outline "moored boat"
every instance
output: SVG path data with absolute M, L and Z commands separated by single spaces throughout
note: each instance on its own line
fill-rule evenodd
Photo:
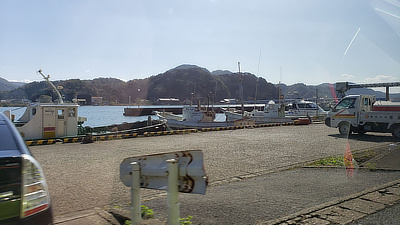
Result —
M 48 76 L 44 76 L 40 70 L 37 72 L 40 73 L 58 95 L 58 99 L 57 103 L 33 103 L 27 106 L 26 110 L 20 118 L 15 121 L 15 117 L 10 110 L 4 112 L 7 117 L 14 123 L 24 140 L 55 139 L 69 138 L 86 136 L 87 134 L 96 135 L 124 134 L 131 133 L 142 134 L 147 132 L 166 131 L 166 121 L 160 120 L 151 120 L 151 116 L 147 121 L 142 121 L 130 123 L 115 124 L 107 126 L 97 127 L 83 127 L 83 123 L 88 119 L 84 117 L 78 117 L 78 104 L 74 103 L 65 103 L 62 99 L 60 92 L 57 89 L 50 81 Z
M 267 105 L 265 105 L 264 110 L 260 110 L 256 109 L 256 108 L 249 112 L 247 111 L 242 112 L 240 111 L 234 110 L 230 110 L 226 109 L 224 112 L 228 121 L 234 121 L 242 118 L 246 118 L 254 120 L 256 124 L 275 123 L 284 123 L 291 122 L 296 118 L 291 118 L 285 117 L 284 106 L 283 104 L 276 104 L 273 100 L 269 101 Z
M 155 111 L 156 115 L 161 118 L 167 120 L 167 126 L 173 129 L 195 129 L 208 128 L 227 127 L 241 125 L 255 125 L 254 121 L 250 120 L 226 121 L 215 121 L 216 113 L 212 108 L 206 107 L 206 109 L 203 109 L 199 106 L 195 106 L 189 105 L 191 106 L 183 106 L 182 115 L 177 115 L 169 112 L 165 112 Z

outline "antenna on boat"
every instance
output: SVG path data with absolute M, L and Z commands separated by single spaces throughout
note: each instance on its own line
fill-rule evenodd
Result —
M 259 70 L 260 66 L 261 56 L 262 49 L 260 49 L 259 59 L 258 64 L 257 74 L 256 87 L 255 91 L 254 104 L 254 109 L 256 109 L 257 94 L 258 90 L 259 78 Z
M 282 101 L 281 85 L 282 75 L 282 67 L 280 67 L 280 79 L 278 87 L 279 93 L 279 105 L 281 105 Z
M 53 89 L 53 91 L 57 93 L 58 97 L 58 102 L 59 104 L 63 104 L 64 103 L 62 99 L 62 97 L 60 93 L 53 83 L 50 80 L 50 75 L 45 76 L 42 72 L 42 70 L 40 69 L 36 72 L 38 73 L 43 76 L 43 77 L 46 81 Z
M 239 96 L 241 103 L 241 107 L 242 117 L 243 119 L 244 112 L 244 108 L 243 93 L 243 87 L 242 82 L 243 84 L 243 79 L 240 69 L 240 62 L 238 62 L 239 78 L 240 85 L 239 88 Z

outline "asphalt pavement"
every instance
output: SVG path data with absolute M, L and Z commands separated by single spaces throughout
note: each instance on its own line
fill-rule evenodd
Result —
M 278 171 L 258 176 L 248 177 L 238 177 L 221 184 L 215 184 L 207 189 L 206 195 L 186 194 L 179 195 L 181 217 L 194 216 L 190 221 L 194 224 L 346 224 L 400 224 L 400 149 L 398 145 L 386 154 L 375 157 L 373 170 L 366 168 L 357 168 L 351 171 L 345 168 L 329 167 L 301 167 Z M 97 224 L 120 224 L 110 212 L 117 214 L 119 218 L 131 216 L 126 205 L 118 208 L 96 208 L 72 213 L 56 218 L 55 224 L 64 225 Z M 156 218 L 149 220 L 144 220 L 142 224 L 166 224 L 167 218 L 167 207 L 165 195 L 141 203 L 154 210 Z

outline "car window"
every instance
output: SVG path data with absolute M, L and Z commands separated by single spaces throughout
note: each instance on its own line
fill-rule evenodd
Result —
M 18 149 L 14 140 L 10 132 L 9 131 L 8 127 L 5 125 L 0 125 L 0 151 L 3 150 L 14 150 Z
M 354 108 L 354 104 L 356 99 L 354 98 L 346 98 L 348 99 L 344 99 L 340 102 L 339 102 L 335 108 L 339 110 L 340 109 L 350 108 Z

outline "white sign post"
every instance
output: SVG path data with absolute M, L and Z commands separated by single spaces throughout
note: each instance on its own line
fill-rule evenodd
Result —
M 168 166 L 168 170 L 167 201 L 168 223 L 170 225 L 179 225 L 179 218 L 180 216 L 178 194 L 178 161 L 175 159 L 169 159 L 171 160 L 167 160 Z
M 131 165 L 132 176 L 131 191 L 131 199 L 132 213 L 131 224 L 134 225 L 139 225 L 141 221 L 141 213 L 140 192 L 140 166 L 138 162 L 133 162 L 129 165 Z
M 120 179 L 126 186 L 131 187 L 132 209 L 132 224 L 140 224 L 141 209 L 140 202 L 140 187 L 145 188 L 163 190 L 167 190 L 168 218 L 168 224 L 179 224 L 179 211 L 178 192 L 202 194 L 205 194 L 208 179 L 203 168 L 203 153 L 199 150 L 189 150 L 187 151 L 179 151 L 175 152 L 134 157 L 124 159 L 120 166 Z

